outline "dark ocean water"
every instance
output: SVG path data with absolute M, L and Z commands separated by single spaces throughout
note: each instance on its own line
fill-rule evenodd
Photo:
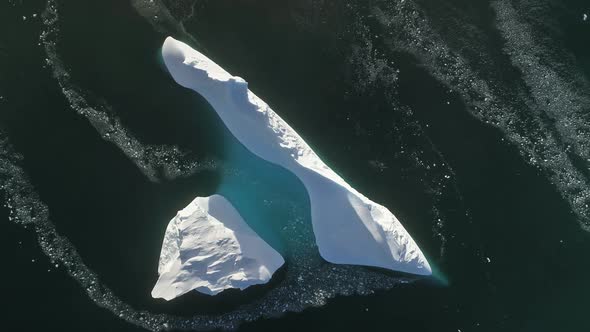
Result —
M 585 1 L 358 1 L 136 0 L 10 1 L 0 3 L 0 175 L 5 203 L 1 209 L 3 326 L 13 331 L 138 331 L 176 326 L 237 326 L 244 331 L 588 331 L 590 252 L 590 19 L 582 20 L 590 7 Z M 244 77 L 254 91 L 306 139 L 321 157 L 359 191 L 393 211 L 423 250 L 438 273 L 428 280 L 344 268 L 331 270 L 308 250 L 306 199 L 296 179 L 250 155 L 237 144 L 201 97 L 176 85 L 167 74 L 158 53 L 165 36 L 172 35 L 201 50 L 234 75 Z M 163 234 L 169 220 L 194 197 L 223 192 L 268 242 L 280 246 L 281 229 L 296 226 L 294 245 L 278 248 L 293 259 L 268 285 L 212 297 L 192 293 L 169 303 L 151 298 Z M 288 312 L 269 319 L 258 317 L 286 305 L 301 312 Z M 364 275 L 380 277 L 360 287 Z M 271 228 L 250 220 L 274 220 Z

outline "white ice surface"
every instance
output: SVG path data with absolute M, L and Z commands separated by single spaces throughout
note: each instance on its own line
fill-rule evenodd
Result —
M 284 262 L 282 256 L 260 238 L 247 224 L 231 204 L 219 194 L 208 197 L 198 197 L 172 219 L 167 228 L 162 248 L 158 270 L 160 276 L 152 292 L 153 297 L 169 300 L 193 290 L 210 295 L 214 295 L 228 288 L 244 289 L 252 285 L 267 283 L 273 274 Z
M 371 266 L 420 275 L 431 275 L 431 267 L 415 242 L 397 219 L 387 208 L 372 201 L 355 190 L 321 160 L 301 137 L 262 100 L 249 90 L 245 80 L 230 74 L 204 55 L 181 42 L 169 37 L 164 42 L 162 53 L 165 64 L 173 78 L 180 85 L 195 91 L 204 97 L 218 114 L 231 133 L 250 151 L 261 158 L 285 168 L 295 174 L 307 189 L 310 199 L 313 230 L 320 254 L 324 259 L 332 263 Z

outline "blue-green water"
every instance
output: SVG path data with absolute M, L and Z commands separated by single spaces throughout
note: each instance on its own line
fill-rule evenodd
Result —
M 293 253 L 310 251 L 302 249 L 315 243 L 311 229 L 311 220 L 309 200 L 306 189 L 301 182 L 295 175 L 281 167 L 267 162 L 257 157 L 249 151 L 226 130 L 224 130 L 226 143 L 224 157 L 226 168 L 222 172 L 221 182 L 216 191 L 228 199 L 252 228 L 270 245 L 288 259 Z
M 542 331 L 589 331 L 586 313 L 590 303 L 588 214 L 590 119 L 588 78 L 590 22 L 581 19 L 590 9 L 584 1 L 380 1 L 127 1 L 36 1 L 6 1 L 0 4 L 0 127 L 3 138 L 0 171 L 6 205 L 0 211 L 3 221 L 0 232 L 5 271 L 0 282 L 8 308 L 3 324 L 13 330 L 129 331 L 170 327 L 240 326 L 240 330 Z M 393 210 L 439 272 L 440 278 L 415 281 L 369 269 L 330 266 L 319 258 L 311 240 L 308 205 L 304 188 L 291 174 L 252 155 L 234 140 L 201 97 L 176 85 L 163 69 L 158 54 L 164 38 L 169 33 L 200 49 L 233 74 L 246 78 L 250 87 L 307 140 L 325 161 L 363 194 Z M 169 219 L 195 197 L 219 192 L 227 196 L 254 229 L 289 258 L 287 264 L 268 285 L 214 297 L 192 294 L 168 303 L 151 298 L 162 237 Z M 271 319 L 256 319 L 260 315 L 300 309 Z

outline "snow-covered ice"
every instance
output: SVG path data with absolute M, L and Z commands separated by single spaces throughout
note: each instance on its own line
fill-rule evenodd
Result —
M 243 79 L 232 75 L 204 55 L 172 37 L 167 37 L 162 49 L 164 62 L 174 80 L 180 85 L 193 90 L 203 96 L 218 114 L 231 133 L 251 152 L 263 159 L 281 166 L 295 174 L 303 183 L 309 195 L 313 230 L 320 254 L 326 260 L 332 263 L 371 266 L 420 275 L 428 275 L 432 273 L 430 265 L 416 243 L 398 220 L 387 208 L 372 201 L 354 189 L 323 162 L 300 136 L 263 101 L 248 89 L 248 83 Z
M 213 195 L 209 197 L 198 197 L 172 219 L 167 227 L 161 252 L 158 270 L 160 276 L 152 292 L 153 297 L 169 300 L 193 290 L 210 295 L 214 295 L 226 289 L 233 288 L 244 289 L 252 285 L 265 283 L 270 280 L 274 272 L 284 264 L 283 257 L 259 237 L 247 224 L 232 205 L 221 195 Z

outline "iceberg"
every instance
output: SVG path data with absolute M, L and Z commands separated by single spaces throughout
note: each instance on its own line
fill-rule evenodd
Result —
M 245 148 L 258 157 L 287 169 L 301 180 L 309 196 L 313 234 L 321 257 L 331 263 L 370 266 L 419 275 L 432 275 L 432 270 L 426 258 L 416 243 L 398 220 L 387 208 L 372 201 L 354 189 L 324 163 L 302 138 L 262 100 L 248 89 L 248 84 L 244 79 L 232 75 L 204 55 L 172 37 L 167 37 L 162 48 L 163 60 L 172 78 L 180 85 L 199 93 L 212 107 L 232 134 Z M 204 270 L 195 273 L 204 274 Z
M 209 295 L 213 295 L 230 288 L 244 289 L 252 285 L 265 283 L 270 280 L 274 272 L 284 264 L 284 258 L 257 235 L 242 218 L 230 202 L 220 195 L 213 195 L 208 197 L 198 197 L 176 215 L 170 222 L 166 230 L 158 268 L 159 278 L 152 292 L 152 297 L 170 300 L 193 290 Z

